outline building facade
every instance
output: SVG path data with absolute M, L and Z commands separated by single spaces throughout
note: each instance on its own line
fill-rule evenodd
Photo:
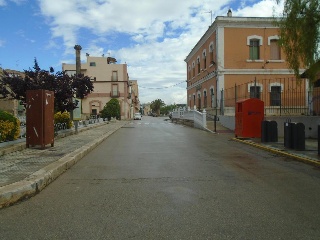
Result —
M 214 114 L 228 114 L 233 115 L 235 110 L 235 103 L 238 94 L 236 90 L 228 92 L 224 90 L 233 88 L 241 85 L 243 89 L 241 94 L 246 98 L 265 96 L 265 107 L 273 105 L 280 108 L 283 104 L 285 100 L 282 93 L 285 89 L 283 79 L 292 79 L 287 81 L 287 88 L 293 88 L 297 87 L 296 82 L 293 78 L 293 73 L 288 69 L 284 53 L 279 46 L 278 26 L 277 28 L 274 23 L 274 18 L 247 17 L 233 17 L 230 9 L 228 15 L 216 17 L 216 19 L 187 56 L 185 60 L 187 67 L 187 103 L 189 108 L 205 109 Z M 301 91 L 306 93 L 308 86 L 308 81 L 303 81 Z M 292 105 L 305 105 L 305 99 L 301 98 L 301 102 L 289 103 Z M 233 99 L 230 103 L 226 99 Z M 223 113 L 219 111 L 223 109 Z
M 116 60 L 114 58 L 106 57 L 93 57 L 88 54 L 87 55 L 86 63 L 81 63 L 81 73 L 87 76 L 89 76 L 93 83 L 94 87 L 94 91 L 87 96 L 82 101 L 82 113 L 85 117 L 89 117 L 91 115 L 98 115 L 101 110 L 103 109 L 107 102 L 116 97 L 120 102 L 121 114 L 121 119 L 131 119 L 139 106 L 138 86 L 137 81 L 133 81 L 129 80 L 129 76 L 127 70 L 127 64 L 116 64 Z M 76 70 L 76 64 L 67 64 L 63 63 L 62 67 L 63 71 L 67 71 L 68 74 L 75 74 Z

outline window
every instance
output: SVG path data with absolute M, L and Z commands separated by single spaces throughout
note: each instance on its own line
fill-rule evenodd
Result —
M 96 66 L 96 63 L 94 62 L 90 62 L 90 66 Z
M 249 59 L 252 60 L 259 60 L 260 58 L 260 48 L 259 50 L 260 46 L 259 48 L 260 43 L 259 39 L 252 39 L 250 40 L 249 51 Z
M 213 52 L 214 48 L 213 45 L 214 47 L 213 43 L 214 42 L 210 43 L 209 50 L 209 58 L 210 64 L 214 61 L 213 56 Z
M 211 101 L 211 106 L 213 109 L 214 105 L 214 89 L 212 88 L 210 89 Z
M 207 93 L 208 92 L 204 91 L 204 108 L 207 108 Z
M 260 95 L 261 87 L 259 86 L 250 86 L 250 98 L 256 98 L 260 99 Z
M 92 109 L 91 112 L 92 115 L 97 115 L 97 109 Z
M 192 74 L 193 78 L 195 75 L 195 62 L 193 60 L 192 65 L 192 72 L 193 76 Z
M 199 75 L 200 71 L 200 59 L 198 56 L 197 61 L 197 72 Z
M 206 69 L 207 63 L 206 55 L 206 51 L 204 49 L 203 53 L 202 57 L 203 55 L 203 68 Z
M 278 43 L 278 40 L 277 39 L 273 39 L 271 40 L 270 41 L 270 60 L 281 60 L 281 54 L 280 47 Z
M 195 95 L 193 95 L 194 105 L 195 107 L 196 103 L 196 100 Z
M 118 85 L 117 84 L 113 84 L 112 87 L 111 97 L 118 97 L 119 96 L 118 89 Z
M 199 92 L 198 97 L 198 110 L 202 109 L 201 108 L 201 95 Z
M 271 86 L 270 99 L 270 105 L 273 106 L 280 106 L 281 104 L 281 86 Z
M 112 71 L 112 81 L 118 81 L 118 72 L 116 71 Z

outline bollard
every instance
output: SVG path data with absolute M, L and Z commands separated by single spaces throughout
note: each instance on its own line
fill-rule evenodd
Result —
M 301 151 L 305 150 L 305 125 L 302 123 L 296 123 L 292 125 L 292 131 L 293 145 L 293 149 L 296 150 Z

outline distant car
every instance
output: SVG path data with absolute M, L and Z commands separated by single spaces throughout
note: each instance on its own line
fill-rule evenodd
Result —
M 134 118 L 134 120 L 141 120 L 142 118 L 141 114 L 139 113 L 135 113 Z

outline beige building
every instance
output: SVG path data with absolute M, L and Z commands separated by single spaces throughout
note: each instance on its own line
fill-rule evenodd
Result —
M 127 70 L 127 64 L 116 64 L 116 60 L 114 58 L 106 57 L 92 57 L 87 54 L 87 59 L 86 63 L 81 63 L 81 73 L 91 78 L 94 86 L 94 91 L 82 100 L 82 114 L 87 117 L 91 115 L 97 115 L 112 98 L 116 98 L 119 100 L 121 109 L 121 119 L 131 119 L 136 111 L 139 107 L 139 98 L 137 81 L 129 80 L 129 76 Z M 70 74 L 75 74 L 76 70 L 76 64 L 67 64 L 63 63 L 62 67 L 63 71 L 66 71 Z
M 21 117 L 25 116 L 25 109 L 23 105 L 21 105 L 19 100 L 14 99 L 10 99 L 6 98 L 7 99 L 0 99 L 0 109 L 4 111 L 8 112 L 12 114 L 16 117 Z M 15 70 L 5 69 L 6 72 L 24 77 L 24 73 Z M 0 67 L 0 77 L 3 71 Z
M 285 96 L 285 85 L 286 83 L 286 89 L 292 89 L 298 87 L 301 92 L 305 94 L 308 87 L 307 81 L 302 82 L 301 86 L 297 86 L 295 80 L 288 80 L 285 84 L 284 80 L 293 78 L 293 74 L 288 68 L 284 53 L 279 46 L 278 28 L 274 24 L 274 18 L 248 17 L 233 17 L 230 9 L 227 16 L 219 16 L 200 39 L 185 59 L 187 70 L 187 103 L 189 108 L 205 109 L 209 112 L 216 108 L 219 110 L 223 109 L 225 114 L 234 114 L 235 102 L 240 95 L 248 98 L 255 97 L 260 98 L 264 97 L 265 107 L 281 108 L 285 104 L 292 106 L 296 106 L 305 105 L 305 96 L 301 97 L 301 101 L 291 101 L 295 96 Z M 236 84 L 238 88 L 236 90 L 226 91 L 228 89 L 235 88 Z M 240 86 L 242 93 L 239 92 Z
M 137 80 L 132 80 L 128 81 L 130 82 L 129 92 L 131 91 L 131 96 L 132 104 L 133 114 L 140 111 L 140 107 L 139 94 L 138 84 Z M 130 88 L 131 86 L 131 89 Z

